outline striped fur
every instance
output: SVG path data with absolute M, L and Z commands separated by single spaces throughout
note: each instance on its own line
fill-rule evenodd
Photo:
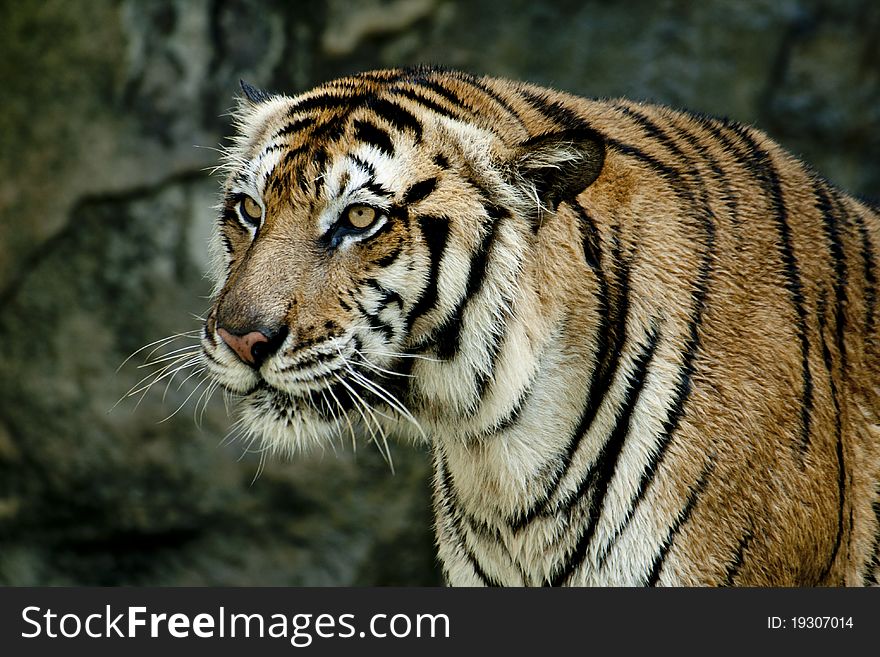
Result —
M 216 244 L 218 286 L 203 337 L 203 357 L 214 378 L 243 399 L 243 425 L 274 451 L 306 448 L 362 428 L 380 444 L 387 432 L 427 440 L 433 454 L 437 545 L 446 579 L 456 585 L 876 585 L 880 576 L 880 334 L 877 305 L 878 210 L 841 192 L 756 130 L 727 121 L 632 102 L 587 100 L 530 85 L 426 68 L 372 72 L 335 81 L 295 98 L 245 88 L 236 140 L 225 163 L 228 176 Z M 233 335 L 261 331 L 274 351 L 255 368 L 247 365 L 217 336 L 220 326 Z M 353 204 L 370 206 L 380 218 L 364 232 L 339 223 Z M 238 209 L 244 194 L 256 200 L 264 216 L 250 221 Z

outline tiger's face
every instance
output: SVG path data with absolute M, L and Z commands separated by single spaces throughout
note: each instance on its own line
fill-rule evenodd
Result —
M 356 422 L 378 425 L 405 418 L 415 421 L 410 410 L 435 393 L 444 368 L 478 370 L 488 354 L 478 340 L 465 346 L 460 333 L 464 299 L 480 284 L 486 301 L 475 326 L 490 334 L 509 307 L 513 291 L 496 282 L 482 287 L 484 262 L 465 254 L 486 253 L 495 241 L 515 252 L 525 249 L 543 201 L 553 202 L 558 185 L 542 185 L 539 172 L 575 158 L 579 136 L 535 141 L 527 145 L 505 143 L 490 130 L 422 109 L 418 113 L 366 80 L 362 87 L 330 87 L 296 98 L 252 94 L 239 115 L 240 136 L 227 161 L 228 176 L 215 245 L 218 256 L 217 286 L 201 339 L 208 372 L 228 390 L 243 397 L 243 425 L 274 450 L 291 450 L 321 443 Z M 468 394 L 453 377 L 440 386 L 452 407 L 466 407 Z M 521 264 L 512 255 L 511 275 L 492 278 L 512 281 Z M 419 380 L 433 378 L 433 388 L 419 387 Z M 591 149 L 591 167 L 599 166 Z M 501 222 L 514 215 L 523 220 Z

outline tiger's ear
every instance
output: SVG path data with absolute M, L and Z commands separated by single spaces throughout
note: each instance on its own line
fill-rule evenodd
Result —
M 595 181 L 601 172 L 605 157 L 605 142 L 599 134 L 589 129 L 577 129 L 535 136 L 520 144 L 514 157 L 515 174 L 527 185 L 532 185 L 541 204 L 548 209 L 555 210 L 562 201 L 571 200 Z
M 241 90 L 246 98 L 250 103 L 255 105 L 271 99 L 274 96 L 268 92 L 257 88 L 251 85 L 244 80 L 240 80 L 239 82 Z

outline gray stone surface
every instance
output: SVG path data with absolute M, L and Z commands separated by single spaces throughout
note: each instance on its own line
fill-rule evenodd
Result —
M 264 464 L 233 436 L 224 441 L 230 423 L 219 393 L 202 410 L 198 377 L 152 388 L 142 399 L 117 402 L 145 373 L 137 356 L 115 372 L 128 355 L 149 342 L 198 327 L 192 315 L 204 312 L 209 285 L 202 277 L 218 182 L 204 170 L 217 162 L 214 149 L 229 132 L 227 113 L 240 77 L 273 90 L 299 91 L 338 75 L 374 67 L 429 62 L 542 83 L 590 96 L 627 96 L 661 101 L 758 124 L 837 183 L 856 193 L 880 194 L 880 4 L 864 1 L 561 2 L 412 0 L 197 1 L 107 2 L 48 0 L 37 3 L 5 3 L 0 27 L 0 335 L 0 584 L 428 584 L 437 582 L 430 532 L 427 455 L 405 444 L 393 445 L 397 474 L 392 475 L 371 444 Z M 180 338 L 171 349 L 194 343 Z

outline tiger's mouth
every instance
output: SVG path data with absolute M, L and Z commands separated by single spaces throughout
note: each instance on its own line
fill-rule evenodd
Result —
M 261 380 L 244 395 L 240 407 L 240 423 L 246 434 L 245 439 L 249 445 L 256 439 L 262 446 L 260 451 L 289 456 L 336 444 L 337 440 L 349 435 L 353 446 L 362 437 L 375 444 L 386 461 L 392 463 L 387 434 L 402 419 L 414 426 L 418 435 L 425 436 L 418 422 L 387 388 L 358 374 L 340 368 L 310 382 L 315 389 L 304 392 L 291 393 Z
M 248 446 L 256 441 L 259 446 L 258 452 L 269 452 L 273 454 L 292 455 L 299 452 L 308 452 L 315 448 L 331 444 L 340 433 L 343 425 L 341 413 L 328 404 L 301 396 L 295 396 L 262 382 L 242 398 L 239 408 L 239 423 L 244 432 L 243 438 Z
M 258 440 L 271 452 L 291 453 L 327 444 L 346 432 L 354 435 L 358 426 L 368 435 L 385 437 L 387 420 L 407 419 L 417 424 L 405 406 L 398 401 L 401 392 L 396 386 L 403 376 L 389 368 L 393 366 L 384 359 L 380 363 L 373 359 L 373 353 L 364 348 L 357 336 L 341 337 L 325 340 L 304 350 L 282 349 L 256 367 L 246 364 L 219 340 L 211 341 L 206 332 L 203 347 L 211 377 L 239 399 L 240 423 L 248 441 Z

